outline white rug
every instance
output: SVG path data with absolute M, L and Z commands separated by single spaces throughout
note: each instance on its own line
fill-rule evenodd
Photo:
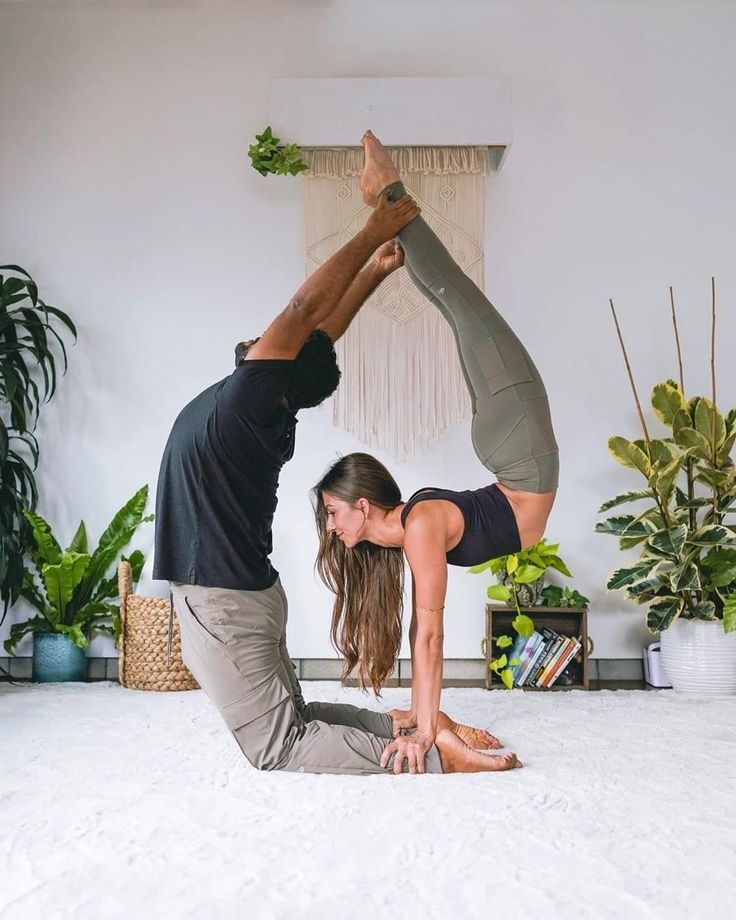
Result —
M 524 769 L 501 774 L 350 777 L 260 773 L 250 767 L 203 693 L 143 693 L 101 684 L 0 685 L 0 913 L 2 920 L 54 919 L 261 920 L 356 918 L 484 918 L 583 918 L 627 920 L 733 917 L 736 859 L 736 700 L 683 697 L 672 692 L 508 693 L 468 689 L 443 691 L 443 709 L 456 719 L 489 728 L 522 757 Z M 370 698 L 327 682 L 303 684 L 307 699 L 338 700 L 381 708 Z M 384 706 L 406 705 L 408 690 L 387 690 Z

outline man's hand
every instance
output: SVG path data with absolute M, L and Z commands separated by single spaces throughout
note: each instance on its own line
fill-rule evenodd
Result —
M 377 249 L 373 256 L 370 264 L 385 278 L 404 264 L 404 251 L 397 240 L 390 240 Z
M 394 737 L 399 736 L 404 729 L 416 728 L 417 723 L 416 714 L 411 711 L 396 709 L 392 709 L 387 714 L 391 717 L 393 725 L 392 728 Z
M 406 761 L 409 773 L 425 773 L 425 755 L 434 742 L 430 737 L 416 730 L 410 735 L 403 735 L 390 742 L 383 751 L 380 764 L 385 769 L 392 755 L 395 754 L 393 770 L 396 775 L 402 773 L 404 761 Z
M 397 201 L 393 203 L 388 202 L 385 196 L 381 196 L 378 204 L 371 214 L 362 232 L 376 247 L 394 238 L 400 230 L 419 215 L 421 209 L 409 195 L 405 195 Z

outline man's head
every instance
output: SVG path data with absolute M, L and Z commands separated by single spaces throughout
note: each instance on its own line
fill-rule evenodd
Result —
M 332 341 L 326 333 L 317 329 L 312 332 L 295 359 L 286 398 L 289 406 L 293 411 L 317 406 L 330 396 L 336 389 L 341 375 Z M 235 363 L 236 367 L 243 363 L 249 350 L 258 340 L 258 338 L 238 343 L 235 349 Z

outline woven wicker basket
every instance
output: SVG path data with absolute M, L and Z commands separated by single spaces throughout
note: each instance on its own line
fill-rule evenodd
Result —
M 152 598 L 133 593 L 131 568 L 129 562 L 121 562 L 118 572 L 121 626 L 119 665 L 119 681 L 122 686 L 133 689 L 160 691 L 173 691 L 198 689 L 198 684 L 182 661 L 180 632 L 176 616 L 173 621 L 171 655 L 168 659 L 168 634 L 170 614 L 170 602 L 164 598 Z

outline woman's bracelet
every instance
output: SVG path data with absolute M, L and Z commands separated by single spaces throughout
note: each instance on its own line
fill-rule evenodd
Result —
M 416 611 L 422 611 L 428 613 L 437 613 L 441 612 L 445 609 L 444 606 L 437 608 L 431 608 L 420 606 L 416 606 Z

